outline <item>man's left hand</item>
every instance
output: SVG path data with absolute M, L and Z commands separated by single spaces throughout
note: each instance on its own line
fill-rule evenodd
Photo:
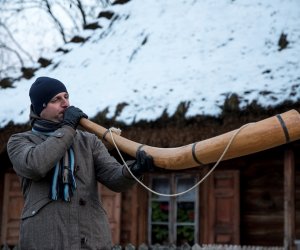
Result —
M 129 166 L 132 173 L 137 177 L 139 177 L 143 175 L 144 173 L 154 171 L 155 167 L 152 156 L 147 154 L 145 151 L 141 150 L 139 150 L 136 155 L 136 161 L 132 164 Z

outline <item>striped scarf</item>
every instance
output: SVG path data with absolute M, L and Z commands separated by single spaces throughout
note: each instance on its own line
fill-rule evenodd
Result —
M 72 145 L 66 152 L 64 156 L 60 161 L 56 163 L 55 167 L 52 170 L 52 176 L 50 189 L 49 194 L 50 199 L 55 200 L 61 199 L 65 201 L 69 202 L 76 188 L 76 183 L 74 175 L 75 162 L 74 151 Z M 61 127 L 61 123 L 53 122 L 54 121 L 45 120 L 41 118 L 34 113 L 32 109 L 31 110 L 30 117 L 31 121 L 32 131 L 36 134 L 40 134 L 50 136 L 54 133 L 54 131 Z

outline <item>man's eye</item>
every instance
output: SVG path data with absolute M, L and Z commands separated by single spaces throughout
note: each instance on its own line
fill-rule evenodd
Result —
M 54 103 L 59 99 L 55 98 L 53 99 L 49 102 Z

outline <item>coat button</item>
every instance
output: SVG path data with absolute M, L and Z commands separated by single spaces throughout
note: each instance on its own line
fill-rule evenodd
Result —
M 84 199 L 80 198 L 79 201 L 79 205 L 81 206 L 85 206 L 86 205 L 86 201 Z
M 82 237 L 81 240 L 81 245 L 85 245 L 87 242 L 87 238 L 86 237 Z

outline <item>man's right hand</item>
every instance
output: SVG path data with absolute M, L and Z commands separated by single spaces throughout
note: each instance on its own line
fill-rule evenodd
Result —
M 72 106 L 71 106 L 67 108 L 64 113 L 63 125 L 66 125 L 71 127 L 76 130 L 77 127 L 81 118 L 88 118 L 88 116 L 80 109 L 76 107 Z

